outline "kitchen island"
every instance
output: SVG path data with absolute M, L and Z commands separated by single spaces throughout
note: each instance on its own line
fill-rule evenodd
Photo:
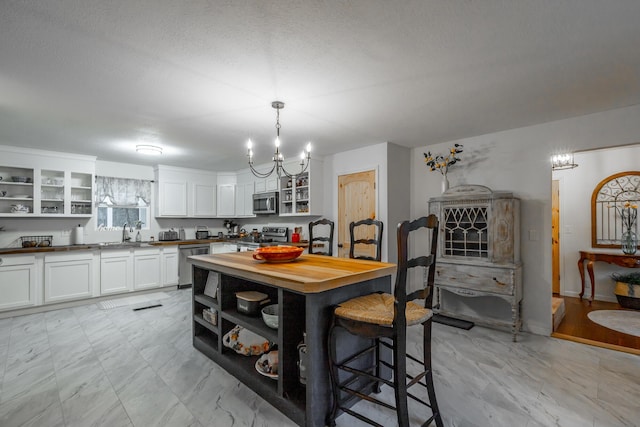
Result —
M 228 253 L 222 254 L 191 256 L 190 260 L 193 265 L 193 345 L 301 426 L 324 426 L 326 414 L 330 408 L 331 396 L 326 342 L 332 308 L 335 304 L 357 296 L 377 291 L 389 292 L 391 288 L 391 276 L 395 271 L 395 264 L 304 254 L 292 262 L 271 264 L 254 260 L 251 253 Z M 223 336 L 238 324 L 258 334 L 277 345 L 279 356 L 278 378 L 269 378 L 256 372 L 255 366 L 258 356 L 242 356 L 223 345 Z M 278 303 L 279 328 L 275 330 L 266 326 L 260 317 L 251 317 L 237 312 L 235 292 L 248 290 L 261 292 L 268 295 L 272 303 Z M 302 342 L 306 332 L 306 385 L 300 384 L 298 372 L 298 344 Z M 339 350 L 348 352 L 356 346 L 363 346 L 364 342 L 353 337 L 339 336 Z M 207 308 L 215 310 L 218 315 L 215 324 L 206 321 L 201 313 Z M 207 281 L 218 284 L 218 293 L 205 292 Z

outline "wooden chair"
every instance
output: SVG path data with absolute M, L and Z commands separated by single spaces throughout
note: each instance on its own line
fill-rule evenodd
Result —
M 369 424 L 379 426 L 376 422 L 352 409 L 350 403 L 355 398 L 363 399 L 396 411 L 398 426 L 405 427 L 409 425 L 408 397 L 430 408 L 432 415 L 421 425 L 426 426 L 435 421 L 437 427 L 443 427 L 443 422 L 437 404 L 432 375 L 431 356 L 432 301 L 433 297 L 438 233 L 438 219 L 434 214 L 411 222 L 405 221 L 399 224 L 397 232 L 398 248 L 398 266 L 394 294 L 376 293 L 354 298 L 338 305 L 334 311 L 328 336 L 329 365 L 333 396 L 333 406 L 326 423 L 333 427 L 340 410 Z M 343 328 L 351 334 L 371 340 L 371 345 L 353 355 L 341 355 L 342 360 L 336 360 L 336 345 L 334 337 L 337 328 Z M 431 236 L 430 254 L 408 259 L 408 238 L 410 233 L 423 228 L 430 230 Z M 407 326 L 422 325 L 423 349 L 422 359 L 407 353 Z M 425 286 L 407 294 L 407 284 L 408 270 L 417 267 L 423 267 Z M 370 390 L 380 392 L 380 384 L 394 388 L 395 407 L 365 393 Z M 428 402 L 419 397 L 416 388 L 425 387 Z M 419 373 L 413 375 L 407 374 L 407 359 L 411 359 L 411 370 L 418 369 Z M 387 380 L 389 368 L 393 374 L 393 380 Z M 416 304 L 415 299 L 424 299 L 424 305 Z M 388 361 L 390 353 L 393 361 Z M 386 353 L 381 356 L 381 350 Z
M 334 226 L 334 222 L 330 220 L 324 218 L 317 221 L 309 223 L 309 241 L 308 254 L 315 254 L 333 256 L 333 244 Z M 329 228 L 329 232 L 327 237 L 326 234 L 320 236 L 314 233 L 314 228 L 320 226 L 326 229 L 327 225 Z M 314 248 L 314 243 L 317 242 L 326 243 L 327 247 L 326 250 L 319 250 L 318 248 Z
M 349 227 L 350 231 L 350 241 L 349 258 L 362 259 L 381 261 L 382 242 L 383 224 L 381 221 L 370 219 L 365 219 L 355 222 L 351 222 Z M 376 256 L 360 255 L 358 256 L 354 255 L 355 245 L 375 245 Z M 373 238 L 363 238 L 357 239 L 355 234 L 364 235 L 358 230 L 368 230 L 370 226 L 375 226 Z

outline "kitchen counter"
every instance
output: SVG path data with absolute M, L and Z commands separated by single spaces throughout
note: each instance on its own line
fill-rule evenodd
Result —
M 5 248 L 0 248 L 0 255 L 21 254 L 37 253 L 56 252 L 83 250 L 99 250 L 114 249 L 133 248 L 157 246 L 157 247 L 182 245 L 205 244 L 228 241 L 229 240 L 216 238 L 214 239 L 206 239 L 196 240 L 196 239 L 176 241 L 132 242 L 123 243 L 119 242 L 95 243 L 91 243 L 79 245 L 67 245 L 43 247 L 33 247 L 21 248 L 17 247 Z
M 316 255 L 302 255 L 292 262 L 271 264 L 253 260 L 251 252 L 190 256 L 189 260 L 193 265 L 193 345 L 253 390 L 299 425 L 312 427 L 325 425 L 325 417 L 330 408 L 331 396 L 327 352 L 327 336 L 332 306 L 356 296 L 380 291 L 391 292 L 391 276 L 396 270 L 395 264 Z M 255 365 L 258 357 L 239 355 L 223 345 L 223 337 L 234 325 L 239 325 L 264 337 L 277 345 L 279 361 L 278 375 L 275 381 L 256 372 Z M 248 290 L 263 292 L 278 305 L 278 331 L 268 328 L 260 317 L 249 317 L 237 311 L 235 292 Z M 303 339 L 306 333 L 306 386 L 298 381 L 298 345 Z M 338 348 L 350 350 L 362 349 L 369 342 L 340 335 Z M 217 274 L 217 299 L 204 293 L 211 274 Z M 217 314 L 217 324 L 213 325 L 202 318 L 204 308 L 214 309 Z M 366 393 L 370 384 L 362 384 Z M 363 369 L 369 361 L 363 360 Z

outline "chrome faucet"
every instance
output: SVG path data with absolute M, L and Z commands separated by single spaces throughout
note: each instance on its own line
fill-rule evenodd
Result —
M 123 243 L 131 240 L 131 238 L 128 233 L 127 228 L 128 224 L 126 222 L 123 224 L 122 241 Z

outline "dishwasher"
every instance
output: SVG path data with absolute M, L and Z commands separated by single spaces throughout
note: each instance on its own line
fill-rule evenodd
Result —
M 195 245 L 183 245 L 179 246 L 179 268 L 178 272 L 179 276 L 179 281 L 178 288 L 185 288 L 192 285 L 192 265 L 188 262 L 188 257 L 194 255 L 204 255 L 209 254 L 210 244 L 202 245 L 204 244 L 197 244 Z

